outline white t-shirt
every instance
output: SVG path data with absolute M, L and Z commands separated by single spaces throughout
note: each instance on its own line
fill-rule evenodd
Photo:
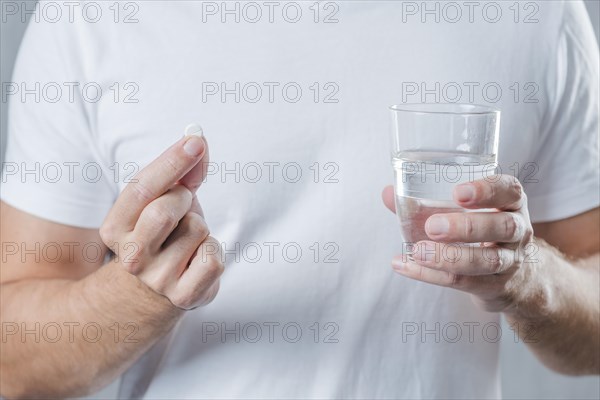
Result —
M 185 124 L 196 120 L 202 125 L 210 145 L 212 170 L 198 194 L 213 235 L 221 241 L 227 257 L 220 293 L 212 304 L 188 313 L 175 330 L 123 376 L 119 395 L 163 398 L 499 398 L 499 315 L 478 310 L 464 293 L 405 279 L 391 272 L 390 259 L 402 249 L 397 218 L 380 201 L 381 188 L 392 182 L 388 105 L 405 102 L 466 102 L 490 104 L 502 109 L 499 161 L 504 173 L 519 174 L 528 195 L 532 220 L 552 222 L 598 207 L 598 49 L 582 2 L 467 3 L 374 1 L 320 2 L 167 2 L 114 3 L 92 3 L 74 8 L 72 23 L 65 6 L 57 23 L 56 13 L 40 4 L 23 41 L 11 87 L 5 91 L 10 101 L 9 137 L 1 199 L 34 215 L 68 225 L 98 228 L 127 180 L 182 135 Z

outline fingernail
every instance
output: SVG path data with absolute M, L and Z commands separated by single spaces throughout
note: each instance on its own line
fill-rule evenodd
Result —
M 203 130 L 201 126 L 197 123 L 189 123 L 191 124 L 187 125 L 184 131 L 185 132 L 185 136 L 193 136 L 191 135 L 202 137 L 203 135 Z
M 196 157 L 200 155 L 204 150 L 204 142 L 200 136 L 190 136 L 186 142 L 183 147 L 184 150 L 188 155 Z
M 444 217 L 434 215 L 427 220 L 425 228 L 428 234 L 439 235 L 448 233 L 449 227 L 449 221 Z
M 427 242 L 422 242 L 418 244 L 417 249 L 413 256 L 418 260 L 428 262 L 433 261 L 435 256 L 436 247 L 433 243 Z
M 464 185 L 460 185 L 456 186 L 455 190 L 456 198 L 461 202 L 465 202 L 469 201 L 473 199 L 475 195 L 475 191 L 472 185 L 468 184 L 462 184 Z

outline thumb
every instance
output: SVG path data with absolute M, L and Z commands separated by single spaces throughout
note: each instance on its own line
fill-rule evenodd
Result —
M 193 135 L 201 137 L 205 144 L 204 153 L 202 157 L 197 164 L 180 179 L 179 183 L 184 185 L 194 194 L 206 177 L 209 163 L 209 150 L 207 141 L 203 134 L 203 131 L 200 125 L 196 123 L 192 123 L 187 126 L 185 130 L 185 135 L 188 136 Z
M 386 186 L 383 191 L 382 194 L 382 199 L 384 203 L 387 208 L 394 212 L 396 211 L 395 206 L 395 197 L 394 190 L 393 186 Z

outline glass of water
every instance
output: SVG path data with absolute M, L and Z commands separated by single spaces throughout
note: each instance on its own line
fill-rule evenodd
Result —
M 467 211 L 453 201 L 453 190 L 456 185 L 490 177 L 495 174 L 496 169 L 500 115 L 500 111 L 486 106 L 466 104 L 404 104 L 391 106 L 393 147 L 392 152 L 392 162 L 395 173 L 395 203 L 404 241 L 410 243 L 428 239 L 424 229 L 425 222 L 433 214 Z

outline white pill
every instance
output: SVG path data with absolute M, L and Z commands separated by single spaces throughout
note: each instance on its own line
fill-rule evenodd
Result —
M 197 123 L 192 123 L 188 125 L 187 125 L 184 132 L 185 132 L 186 137 L 187 136 L 193 135 L 202 137 L 203 135 L 203 130 L 201 126 Z

